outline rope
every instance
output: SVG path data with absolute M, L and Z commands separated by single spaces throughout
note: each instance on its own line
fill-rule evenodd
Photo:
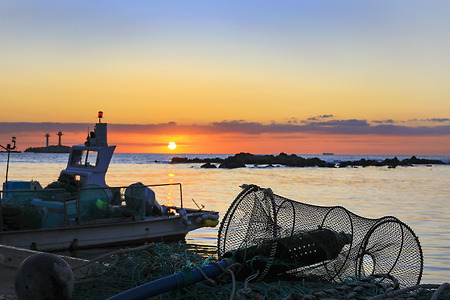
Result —
M 406 294 L 413 291 L 417 291 L 416 292 L 415 294 L 419 294 L 422 290 L 427 289 L 436 289 L 431 298 L 431 300 L 437 300 L 442 292 L 447 288 L 450 287 L 449 283 L 443 283 L 442 285 L 434 284 L 421 284 L 393 291 L 391 290 L 386 290 L 386 293 L 369 298 L 368 300 L 373 300 L 391 298 Z
M 73 267 L 72 270 L 73 271 L 80 269 L 94 263 L 96 263 L 102 259 L 108 257 L 115 256 L 113 255 L 118 254 L 122 255 L 128 253 L 135 252 L 148 249 L 154 246 L 154 244 L 148 244 L 150 245 L 146 245 L 134 248 L 121 249 L 102 255 L 95 258 L 87 262 L 77 266 Z
M 244 287 L 237 291 L 237 296 L 240 297 L 243 295 L 241 294 L 247 294 L 251 292 L 252 290 L 252 289 L 248 287 L 249 280 L 250 281 L 256 278 L 259 274 L 259 270 L 257 270 L 256 273 L 251 275 L 247 278 L 246 279 L 244 283 Z
M 446 282 L 447 283 L 443 283 L 434 293 L 431 299 L 432 300 L 437 300 L 439 296 L 444 290 L 445 289 L 450 287 L 450 284 Z
M 216 262 L 211 262 L 211 264 L 213 264 L 219 267 L 223 273 L 224 274 L 228 274 L 231 276 L 232 280 L 232 291 L 230 296 L 230 300 L 233 300 L 236 289 L 236 282 L 234 273 L 231 269 L 231 267 L 240 266 L 240 264 L 234 263 L 236 264 L 232 264 L 232 262 L 230 259 L 224 258 L 223 260 L 227 262 L 229 266 L 227 269 L 223 268 L 224 267 Z
M 214 285 L 216 282 L 212 279 L 207 276 L 200 267 L 195 268 L 198 270 L 207 281 Z

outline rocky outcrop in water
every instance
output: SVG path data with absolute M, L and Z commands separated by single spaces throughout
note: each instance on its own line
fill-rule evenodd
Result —
M 233 156 L 228 157 L 220 164 L 219 168 L 233 168 L 244 167 L 248 164 L 257 165 L 283 165 L 293 167 L 335 167 L 336 164 L 328 163 L 318 158 L 310 158 L 306 159 L 298 156 L 294 154 L 289 155 L 282 153 L 276 156 L 272 155 L 255 155 L 248 153 L 240 153 Z
M 66 146 L 50 145 L 52 146 L 40 147 L 33 147 L 27 148 L 24 152 L 44 153 L 69 153 L 70 151 L 70 146 Z
M 392 158 L 388 158 L 382 161 L 362 159 L 355 161 L 344 161 L 337 163 L 330 163 L 316 157 L 314 158 L 306 158 L 300 157 L 294 154 L 289 155 L 281 152 L 279 155 L 256 155 L 248 153 L 239 153 L 233 156 L 230 156 L 224 159 L 218 158 L 208 158 L 204 159 L 196 158 L 191 159 L 184 157 L 176 157 L 172 158 L 172 163 L 205 163 L 200 167 L 205 168 L 216 168 L 216 164 L 220 164 L 219 168 L 233 169 L 236 168 L 243 168 L 247 165 L 253 165 L 257 166 L 264 165 L 272 166 L 277 165 L 282 165 L 290 167 L 324 167 L 328 168 L 343 167 L 356 167 L 379 166 L 387 166 L 393 168 L 400 166 L 407 166 L 424 164 L 427 165 L 446 164 L 441 160 L 423 159 L 414 156 L 400 161 L 397 157 Z
M 220 158 L 204 158 L 206 159 L 195 158 L 191 159 L 186 157 L 173 157 L 171 161 L 171 163 L 220 163 L 224 160 Z
M 256 165 L 282 165 L 294 167 L 335 167 L 336 164 L 328 163 L 318 158 L 310 158 L 306 159 L 293 154 L 289 155 L 282 153 L 276 156 L 272 155 L 255 155 L 248 153 L 240 153 L 233 156 L 230 156 L 224 159 L 218 158 L 213 158 L 201 159 L 197 158 L 191 159 L 184 157 L 176 157 L 172 158 L 172 163 L 206 163 L 201 167 L 206 168 L 212 168 L 216 166 L 211 163 L 220 163 L 219 168 L 225 168 L 229 169 L 246 167 L 247 164 Z
M 204 164 L 200 167 L 203 168 L 217 168 L 216 165 L 212 164 L 209 162 L 208 162 Z
M 426 165 L 446 164 L 443 161 L 439 160 L 425 159 L 417 158 L 415 155 L 410 158 L 405 159 L 400 161 L 397 157 L 390 159 L 388 158 L 382 161 L 370 160 L 363 159 L 356 161 L 344 161 L 339 163 L 338 167 L 359 166 L 365 167 L 370 166 L 386 166 L 394 168 L 398 166 Z

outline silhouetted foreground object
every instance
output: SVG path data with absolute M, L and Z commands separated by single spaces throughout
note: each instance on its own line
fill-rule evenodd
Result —
M 262 273 L 267 263 L 267 257 L 271 257 L 271 252 L 274 251 L 274 260 L 270 268 L 270 272 L 266 275 L 265 280 L 272 280 L 289 279 L 289 272 L 294 271 L 300 267 L 304 267 L 337 258 L 343 247 L 351 242 L 351 237 L 345 233 L 339 233 L 328 229 L 321 228 L 278 239 L 274 250 L 272 240 L 265 241 L 259 245 L 227 252 L 222 256 L 225 258 L 233 258 L 243 266 L 238 274 L 237 279 L 242 281 L 249 277 L 256 270 Z
M 68 299 L 72 299 L 72 295 L 74 288 L 74 275 L 71 268 L 65 260 L 55 255 L 47 253 L 39 253 L 26 258 L 19 267 L 15 276 L 15 290 L 19 300 L 30 300 L 59 299 L 63 300 Z
M 264 189 L 254 185 L 244 185 L 243 190 L 232 203 L 224 217 L 218 233 L 218 259 L 227 257 L 243 265 L 236 277 L 242 279 L 253 275 L 258 280 L 268 281 L 305 279 L 342 282 L 351 277 L 361 278 L 368 275 L 384 274 L 395 277 L 401 288 L 419 284 L 423 269 L 423 258 L 422 251 L 418 238 L 410 228 L 395 217 L 390 216 L 377 219 L 370 219 L 358 216 L 340 206 L 330 207 L 315 206 L 294 201 L 275 194 L 269 189 Z
M 272 155 L 256 155 L 248 153 L 240 153 L 233 156 L 230 156 L 224 159 L 218 158 L 207 158 L 201 159 L 199 158 L 173 157 L 171 163 L 205 163 L 201 168 L 212 168 L 216 167 L 211 163 L 218 163 L 220 168 L 225 168 L 229 169 L 246 167 L 246 165 L 267 165 L 271 166 L 276 165 L 282 165 L 290 167 L 325 167 L 329 168 L 355 166 L 387 166 L 391 167 L 404 166 L 409 166 L 417 164 L 445 164 L 443 161 L 430 159 L 421 159 L 414 156 L 400 161 L 397 157 L 390 159 L 389 158 L 382 161 L 361 159 L 357 161 L 345 161 L 337 163 L 333 163 L 327 162 L 316 157 L 312 158 L 304 158 L 293 154 L 289 155 L 282 153 L 276 156 Z

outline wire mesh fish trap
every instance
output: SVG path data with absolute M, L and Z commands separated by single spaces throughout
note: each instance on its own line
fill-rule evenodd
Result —
M 269 189 L 264 189 L 254 185 L 244 185 L 242 191 L 233 202 L 222 220 L 218 234 L 218 258 L 231 257 L 241 264 L 241 268 L 237 274 L 237 278 L 242 280 L 253 274 L 258 274 L 256 279 L 268 281 L 306 278 L 340 282 L 350 277 L 362 277 L 375 274 L 386 274 L 396 278 L 401 288 L 419 284 L 423 269 L 423 255 L 419 240 L 411 228 L 396 218 L 391 216 L 374 219 L 370 219 L 359 216 L 340 206 L 330 207 L 315 206 L 294 201 L 275 194 Z

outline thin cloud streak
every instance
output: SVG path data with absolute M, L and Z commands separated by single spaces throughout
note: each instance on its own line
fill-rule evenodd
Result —
M 216 122 L 204 125 L 193 124 L 189 125 L 180 125 L 174 122 L 155 124 L 110 124 L 110 131 L 119 133 L 124 132 L 136 134 L 176 134 L 180 133 L 189 134 L 210 134 L 221 133 L 257 135 L 268 133 L 282 134 L 303 133 L 326 134 L 361 135 L 411 136 L 422 136 L 426 135 L 441 136 L 450 135 L 450 119 L 444 118 L 438 118 L 428 119 L 427 121 L 439 125 L 418 126 L 396 125 L 393 120 L 379 121 L 373 121 L 372 124 L 365 120 L 352 119 L 342 120 L 324 120 L 330 117 L 324 114 L 321 119 L 314 117 L 300 123 L 277 123 L 265 124 L 257 122 L 251 122 L 243 120 L 236 120 Z M 93 124 L 81 123 L 50 123 L 0 122 L 0 134 L 4 135 L 9 134 L 14 135 L 36 133 L 42 134 L 48 132 L 52 133 L 58 131 L 79 133 L 93 130 Z
M 364 120 L 349 119 L 351 120 L 335 120 L 324 122 L 311 122 L 303 125 L 289 124 L 279 124 L 275 123 L 268 125 L 264 125 L 259 123 L 235 121 L 229 122 L 225 121 L 213 124 L 215 129 L 219 129 L 222 133 L 229 132 L 251 134 L 274 133 L 305 133 L 328 134 L 360 135 L 369 134 L 393 136 L 411 136 L 434 135 L 450 135 L 450 125 L 428 126 L 424 126 L 412 127 L 400 125 L 372 125 Z

